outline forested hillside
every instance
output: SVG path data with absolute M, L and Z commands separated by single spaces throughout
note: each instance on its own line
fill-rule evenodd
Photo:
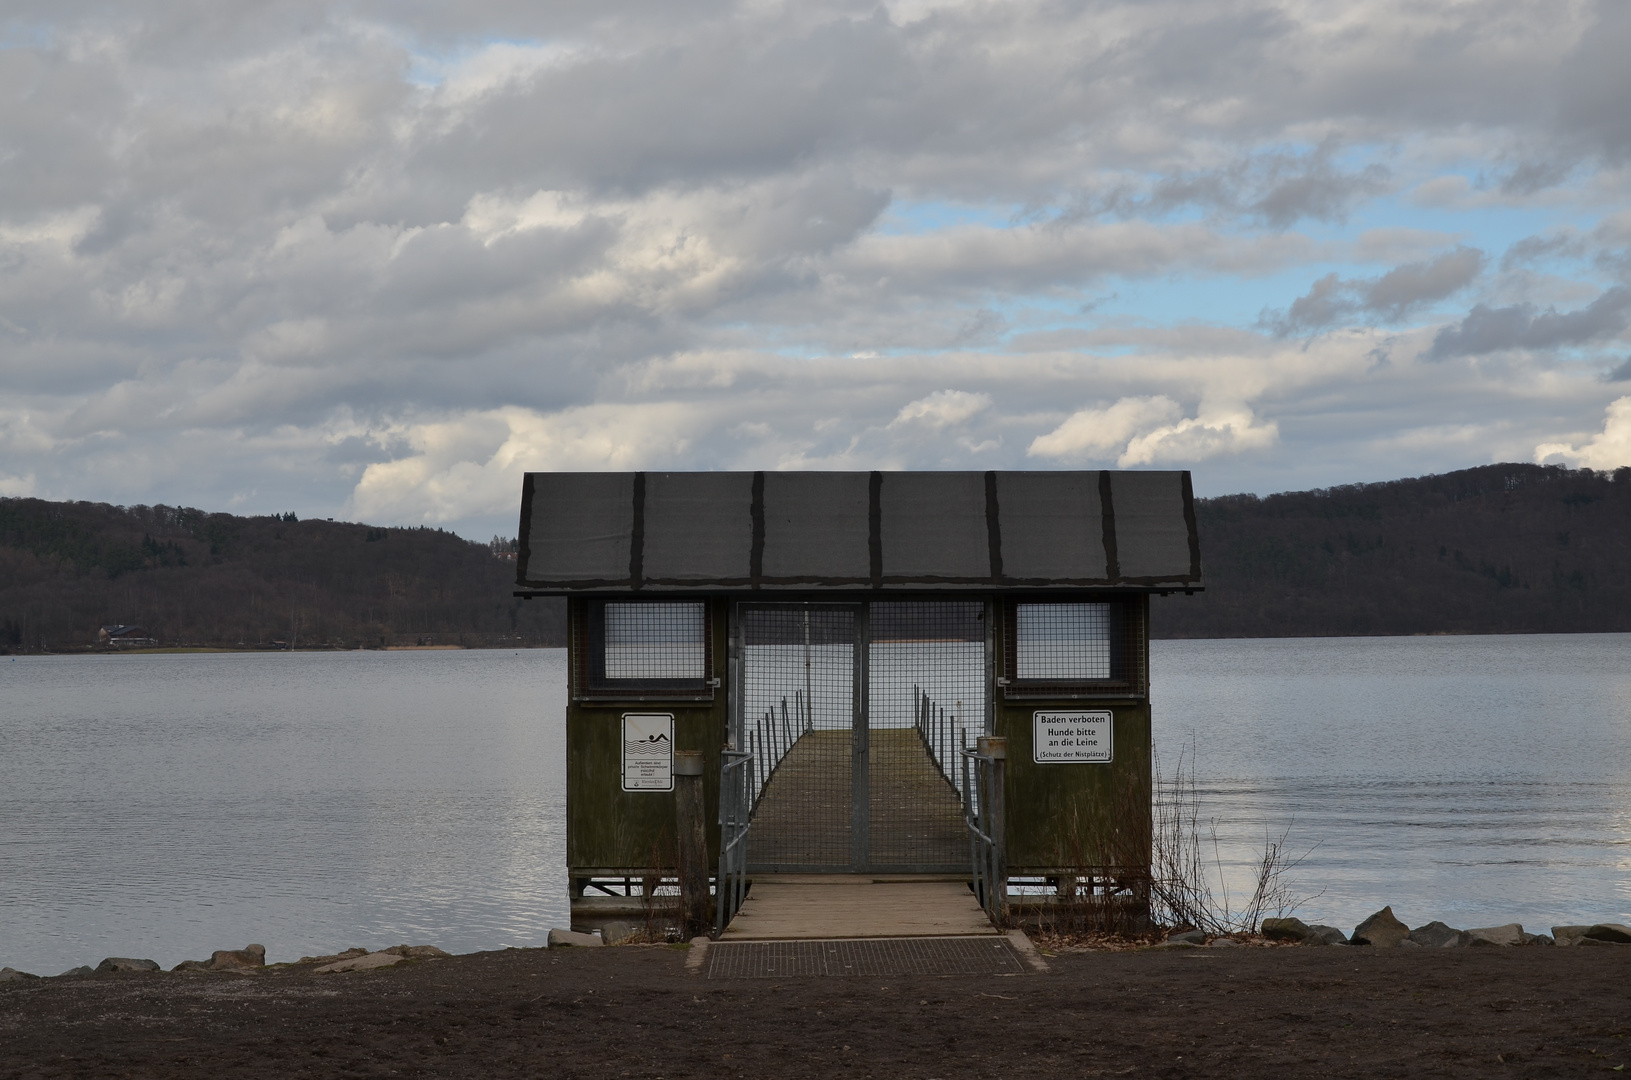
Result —
M 162 506 L 122 507 L 0 498 L 0 650 L 23 651 L 77 649 L 96 644 L 99 627 L 108 624 L 138 624 L 164 644 L 357 648 L 416 644 L 531 645 L 564 643 L 564 606 L 558 601 L 513 599 L 514 563 L 487 546 L 435 529 L 372 528 L 366 525 L 276 517 L 243 517 Z
M 1152 630 L 1159 637 L 1209 637 L 1615 631 L 1631 631 L 1631 468 L 1613 474 L 1507 463 L 1434 476 L 1261 497 L 1238 495 L 1196 501 L 1207 591 L 1203 595 L 1159 598 L 1153 603 Z
M 1631 631 L 1631 468 L 1612 474 L 1528 465 L 1495 465 L 1428 477 L 1268 496 L 1229 496 L 1197 501 L 1207 592 L 1154 600 L 1153 631 L 1157 637 L 1305 636 L 1446 633 Z M 208 513 L 191 509 L 0 499 L 0 650 L 81 649 L 95 644 L 102 624 L 139 624 L 165 644 L 321 647 L 444 644 L 484 646 L 564 644 L 564 609 L 560 601 L 513 598 L 514 563 L 492 548 L 443 531 Z

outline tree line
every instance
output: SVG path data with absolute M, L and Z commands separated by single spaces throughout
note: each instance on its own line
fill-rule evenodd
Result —
M 299 519 L 293 513 L 248 517 L 169 506 L 120 507 L 97 503 L 0 498 L 0 650 L 25 651 L 79 649 L 96 644 L 100 626 L 139 625 L 165 645 L 370 648 L 420 644 L 539 646 L 565 643 L 564 606 L 560 601 L 515 599 L 513 541 L 473 543 L 438 528 L 379 528 L 361 524 Z
M 1472 633 L 1631 631 L 1631 468 L 1611 473 L 1506 463 L 1417 478 L 1267 496 L 1236 495 L 1196 500 L 1206 592 L 1154 599 L 1151 630 L 1157 637 L 1250 637 Z M 78 650 L 95 644 L 101 625 L 138 624 L 166 645 L 358 648 L 424 644 L 540 646 L 565 644 L 564 604 L 514 598 L 514 540 L 473 543 L 443 530 L 299 520 L 292 514 L 245 517 L 186 508 L 0 498 L 0 651 Z
M 1196 500 L 1206 590 L 1202 595 L 1158 597 L 1152 605 L 1152 631 L 1156 636 L 1189 638 L 1616 631 L 1631 631 L 1631 467 L 1609 472 L 1523 464 L 1498 464 L 1425 477 L 1267 496 L 1236 495 Z

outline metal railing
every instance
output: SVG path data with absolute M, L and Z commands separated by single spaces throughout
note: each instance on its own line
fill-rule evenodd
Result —
M 813 720 L 804 691 L 795 691 L 791 711 L 786 696 L 781 697 L 779 717 L 775 708 L 766 711 L 744 734 L 744 743 L 756 762 L 751 769 L 751 798 L 748 805 L 750 814 L 764 789 L 782 761 L 801 737 L 813 729 Z
M 960 751 L 964 796 L 964 812 L 970 839 L 970 851 L 976 895 L 994 924 L 1001 926 L 1006 917 L 1007 876 L 1003 787 L 1005 781 L 1006 739 L 980 737 L 976 749 Z
M 957 791 L 960 798 L 967 804 L 966 785 L 961 768 L 957 764 L 958 754 L 972 746 L 967 729 L 961 717 L 961 701 L 954 712 L 949 713 L 918 686 L 914 686 L 915 714 L 915 727 L 925 748 L 938 770 Z
M 719 796 L 720 831 L 719 863 L 715 881 L 716 903 L 715 937 L 722 933 L 740 908 L 746 891 L 747 843 L 754 797 L 753 782 L 755 757 L 751 752 L 723 750 Z

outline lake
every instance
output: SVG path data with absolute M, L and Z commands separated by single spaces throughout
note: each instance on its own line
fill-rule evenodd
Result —
M 428 942 L 455 952 L 538 944 L 568 917 L 564 871 L 564 652 L 539 650 L 153 655 L 0 658 L 0 964 L 48 975 L 110 955 L 149 956 L 165 966 L 256 940 L 274 962 L 356 946 Z M 1562 636 L 1243 640 L 1152 642 L 1153 709 L 1164 772 L 1192 745 L 1205 815 L 1218 817 L 1223 871 L 1233 878 L 1265 831 L 1289 828 L 1297 851 L 1317 844 L 1293 876 L 1311 898 L 1298 914 L 1347 929 L 1386 902 L 1412 926 L 1437 918 L 1461 927 L 1518 920 L 1535 929 L 1561 922 L 1631 921 L 1631 634 Z

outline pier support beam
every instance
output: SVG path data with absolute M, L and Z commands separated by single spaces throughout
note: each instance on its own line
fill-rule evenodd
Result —
M 680 900 L 686 935 L 705 934 L 712 928 L 707 847 L 704 818 L 703 759 L 702 751 L 675 751 L 673 765 L 676 800 L 676 832 L 678 840 Z

